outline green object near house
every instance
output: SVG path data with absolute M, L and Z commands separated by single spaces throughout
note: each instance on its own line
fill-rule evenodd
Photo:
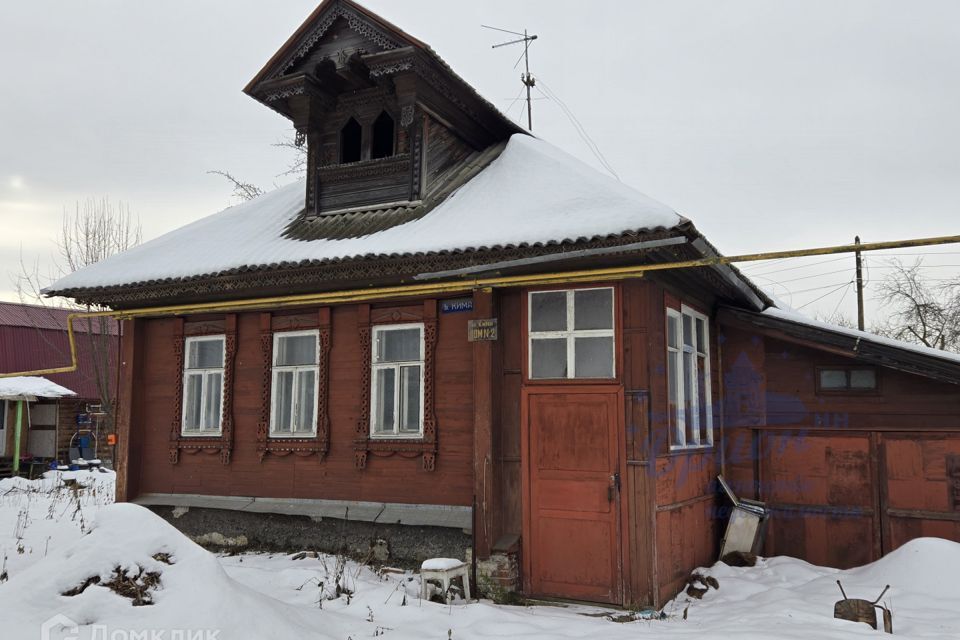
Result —
M 76 396 L 75 392 L 41 377 L 25 377 L 0 374 L 0 400 L 16 402 L 12 459 L 11 470 L 14 477 L 20 474 L 22 449 L 24 435 L 23 430 L 24 411 L 29 415 L 29 407 L 26 403 L 36 401 L 41 398 L 50 399 L 57 399 L 69 396 Z
M 18 399 L 16 407 L 16 414 L 14 432 L 14 454 L 12 463 L 13 475 L 16 476 L 19 474 L 22 424 L 23 409 L 24 399 Z

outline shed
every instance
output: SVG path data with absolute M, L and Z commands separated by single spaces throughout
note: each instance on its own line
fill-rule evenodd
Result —
M 0 402 L 2 402 L 2 416 L 0 416 L 0 475 L 7 470 L 15 476 L 19 473 L 22 460 L 47 460 L 53 456 L 40 455 L 35 452 L 56 451 L 56 442 L 51 443 L 47 442 L 50 431 L 42 429 L 34 430 L 31 418 L 31 409 L 38 401 L 45 400 L 59 401 L 61 399 L 76 396 L 75 392 L 41 377 L 17 377 L 0 378 Z M 27 440 L 23 442 L 24 428 L 26 428 Z M 54 439 L 57 431 L 53 431 Z

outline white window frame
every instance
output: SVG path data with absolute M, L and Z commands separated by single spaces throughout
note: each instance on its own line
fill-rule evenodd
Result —
M 206 437 L 222 435 L 224 402 L 226 378 L 225 373 L 226 355 L 226 338 L 224 334 L 214 335 L 191 336 L 185 338 L 183 364 L 182 381 L 181 435 L 185 437 Z M 200 396 L 201 420 L 209 391 L 207 380 L 208 374 L 220 372 L 221 377 L 220 400 L 220 413 L 216 429 L 204 429 L 202 424 L 198 430 L 186 430 L 188 392 L 187 394 L 188 376 L 200 374 L 201 378 L 201 392 Z M 210 341 L 217 340 L 221 342 L 223 355 L 223 365 L 219 367 L 202 369 L 198 368 L 189 368 L 190 345 L 195 342 Z
M 372 327 L 370 360 L 371 374 L 370 424 L 369 429 L 370 438 L 394 440 L 398 439 L 411 440 L 423 439 L 424 429 L 424 400 L 425 348 L 425 323 L 405 323 L 403 324 L 394 324 L 376 325 Z M 418 360 L 379 363 L 376 359 L 379 335 L 386 332 L 414 328 L 419 329 L 420 334 L 419 349 L 420 356 Z M 420 397 L 419 408 L 419 429 L 417 433 L 409 432 L 401 433 L 399 428 L 401 416 L 400 406 L 401 376 L 401 367 L 419 364 L 420 371 L 419 384 Z M 375 423 L 378 409 L 378 379 L 377 372 L 383 369 L 395 369 L 394 402 L 394 417 L 393 432 L 376 431 Z
M 616 293 L 613 287 L 591 287 L 584 288 L 532 291 L 528 293 L 528 377 L 532 380 L 598 380 L 617 379 L 616 314 Z M 575 338 L 609 337 L 613 339 L 611 372 L 610 377 L 576 378 Z M 606 290 L 611 291 L 611 329 L 575 329 L 575 293 L 578 292 Z M 567 331 L 533 331 L 533 296 L 547 293 L 566 293 Z M 538 339 L 562 339 L 566 339 L 566 377 L 533 377 L 533 340 Z
M 319 374 L 320 344 L 319 329 L 313 330 L 275 332 L 273 336 L 273 349 L 271 359 L 271 395 L 270 418 L 270 438 L 311 438 L 317 436 L 317 415 L 319 403 Z M 308 432 L 276 432 L 277 387 L 277 380 L 278 374 L 284 372 L 293 372 L 294 380 L 293 391 L 291 399 L 294 405 L 291 415 L 292 422 L 296 424 L 299 409 L 297 405 L 299 372 L 314 371 L 314 400 L 312 429 Z M 276 365 L 279 343 L 282 338 L 295 337 L 308 335 L 314 336 L 316 349 L 314 365 Z
M 713 415 L 710 356 L 710 325 L 708 317 L 682 304 L 681 309 L 667 308 L 667 318 L 674 318 L 677 323 L 677 347 L 671 347 L 669 343 L 669 328 L 665 327 L 664 336 L 668 360 L 671 353 L 677 353 L 677 365 L 675 369 L 677 395 L 675 407 L 671 408 L 669 418 L 669 425 L 671 433 L 671 450 L 702 448 L 713 447 Z M 699 318 L 703 322 L 704 332 L 704 351 L 698 351 L 696 344 L 696 322 Z M 706 399 L 699 398 L 699 360 L 702 356 L 705 363 L 703 374 Z M 692 334 L 691 345 L 687 345 L 684 336 L 683 316 L 689 316 Z M 684 354 L 692 354 L 692 364 L 689 381 L 685 381 L 683 364 Z M 684 382 L 688 382 L 693 396 L 690 406 L 696 409 L 688 416 L 686 411 L 687 405 L 684 386 Z M 693 421 L 691 433 L 694 437 L 692 442 L 688 442 L 688 420 Z M 700 425 L 700 407 L 703 406 L 706 425 Z M 669 379 L 668 382 L 668 408 L 669 406 Z

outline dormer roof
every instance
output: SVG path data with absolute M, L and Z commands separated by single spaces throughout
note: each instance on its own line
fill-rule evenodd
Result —
M 291 119 L 299 131 L 307 128 L 310 115 L 307 111 L 333 107 L 339 95 L 376 86 L 391 78 L 405 77 L 405 81 L 416 81 L 422 87 L 415 99 L 457 129 L 459 115 L 470 121 L 470 126 L 460 126 L 458 132 L 478 149 L 505 140 L 522 129 L 481 96 L 426 44 L 351 0 L 324 0 L 246 86 L 244 92 L 260 102 Z M 296 106 L 297 101 L 304 102 L 306 96 L 314 101 L 310 108 Z M 348 39 L 339 36 L 344 30 L 350 31 Z

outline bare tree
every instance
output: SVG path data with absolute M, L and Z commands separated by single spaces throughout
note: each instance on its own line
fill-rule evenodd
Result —
M 275 177 L 302 177 L 307 172 L 307 151 L 305 143 L 298 145 L 294 138 L 286 136 L 271 145 L 272 146 L 290 151 L 293 156 L 286 169 Z M 232 172 L 224 170 L 209 170 L 208 174 L 218 175 L 226 179 L 233 186 L 233 196 L 240 201 L 249 201 L 265 193 L 264 189 L 252 182 L 248 182 L 236 177 Z
M 900 260 L 893 260 L 892 271 L 877 286 L 879 298 L 890 311 L 887 320 L 874 331 L 884 335 L 933 348 L 960 352 L 960 281 L 953 281 L 937 284 L 926 279 L 921 272 L 922 260 L 918 260 L 912 265 L 904 265 Z
M 815 320 L 826 323 L 849 329 L 857 329 L 857 323 L 849 317 L 841 312 L 837 311 L 835 313 L 829 314 L 818 312 L 814 315 Z
M 141 242 L 142 234 L 140 222 L 132 213 L 128 204 L 120 202 L 115 205 L 106 197 L 77 201 L 73 212 L 64 209 L 60 233 L 56 239 L 56 253 L 51 271 L 45 276 L 40 273 L 38 261 L 29 268 L 21 255 L 20 272 L 15 279 L 15 286 L 21 302 L 44 306 L 51 310 L 66 307 L 87 310 L 100 310 L 100 307 L 80 306 L 60 297 L 55 306 L 41 291 L 58 278 L 133 247 Z M 114 371 L 116 351 L 113 347 L 119 328 L 113 319 L 102 317 L 85 319 L 82 325 L 73 327 L 80 332 L 76 339 L 88 341 L 90 358 L 89 375 L 93 377 L 105 416 L 103 425 L 108 432 L 112 431 L 114 423 Z

